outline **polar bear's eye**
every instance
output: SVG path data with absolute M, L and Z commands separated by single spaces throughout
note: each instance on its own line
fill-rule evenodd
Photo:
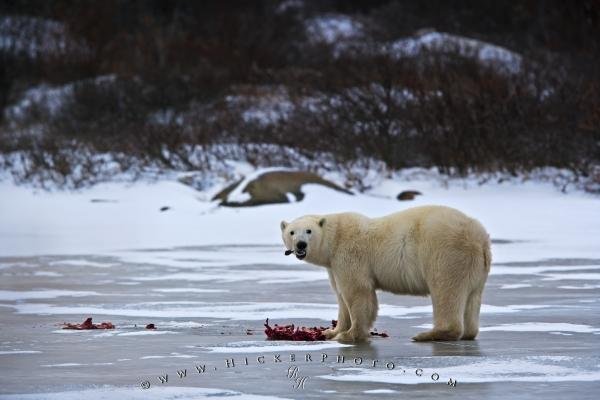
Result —
M 307 234 L 311 234 L 313 232 L 309 229 L 307 230 L 306 231 Z
M 291 235 L 293 236 L 294 235 L 294 231 L 291 231 L 290 234 Z

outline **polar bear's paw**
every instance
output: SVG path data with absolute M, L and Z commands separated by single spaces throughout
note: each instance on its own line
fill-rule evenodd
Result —
M 338 333 L 333 339 L 337 341 L 343 343 L 354 343 L 363 342 L 367 341 L 368 336 L 362 333 L 357 332 L 350 329 L 350 330 Z
M 439 330 L 433 329 L 433 330 L 422 332 L 413 337 L 412 340 L 417 342 L 432 341 L 436 340 L 441 341 L 453 341 L 460 340 L 462 333 L 458 331 L 450 330 Z
M 325 330 L 322 333 L 325 337 L 328 340 L 333 339 L 338 333 L 339 335 L 340 330 L 336 329 L 329 328 Z

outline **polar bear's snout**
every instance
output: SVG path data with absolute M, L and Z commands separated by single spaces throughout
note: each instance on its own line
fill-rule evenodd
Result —
M 286 250 L 284 254 L 287 256 L 293 254 L 295 254 L 297 258 L 301 260 L 305 258 L 307 254 L 306 253 L 307 243 L 303 241 L 301 241 L 297 243 L 295 247 L 296 247 L 295 250 Z
M 304 259 L 306 256 L 307 243 L 304 241 L 298 241 L 296 244 L 296 249 L 295 253 L 297 258 L 300 260 Z

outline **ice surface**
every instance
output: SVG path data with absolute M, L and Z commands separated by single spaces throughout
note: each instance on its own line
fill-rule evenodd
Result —
M 86 365 L 88 364 L 76 363 L 59 363 L 57 364 L 44 364 L 40 366 L 45 367 L 66 367 L 81 366 Z
M 262 284 L 275 283 L 294 283 L 327 280 L 327 272 L 322 270 L 306 271 L 303 270 L 297 271 L 287 269 L 278 271 L 251 269 L 228 269 L 211 272 L 188 273 L 186 272 L 161 275 L 154 275 L 130 278 L 141 281 L 178 281 L 201 282 L 205 281 L 228 282 L 255 281 Z
M 214 324 L 206 323 L 200 323 L 192 321 L 168 321 L 166 322 L 161 322 L 156 324 L 157 328 L 181 329 L 200 328 L 210 326 Z
M 546 274 L 544 280 L 550 280 L 554 281 L 559 280 L 581 280 L 585 281 L 592 280 L 600 280 L 600 273 L 567 273 L 565 274 Z
M 559 289 L 578 290 L 600 289 L 600 285 L 585 284 L 583 285 L 570 285 L 558 286 Z
M 108 263 L 98 262 L 82 259 L 66 259 L 64 260 L 58 260 L 50 262 L 49 265 L 69 265 L 87 267 L 92 267 L 107 268 L 119 265 L 118 263 Z
M 163 288 L 159 289 L 152 289 L 153 291 L 163 293 L 220 293 L 227 292 L 230 290 L 226 289 L 209 289 L 189 288 Z
M 154 359 L 173 358 L 182 358 L 187 359 L 191 358 L 195 358 L 198 356 L 183 354 L 182 354 L 174 352 L 167 355 L 153 355 L 140 357 L 140 359 L 144 360 L 149 359 Z
M 523 359 L 490 359 L 485 361 L 464 363 L 455 366 L 436 368 L 424 368 L 421 376 L 417 375 L 415 368 L 396 369 L 392 370 L 377 370 L 361 368 L 349 368 L 344 370 L 355 373 L 332 375 L 323 375 L 319 378 L 331 380 L 357 382 L 355 381 L 389 383 L 404 385 L 423 384 L 445 384 L 451 378 L 461 383 L 490 382 L 555 382 L 578 381 L 595 381 L 600 380 L 600 369 L 585 370 L 546 363 Z M 430 377 L 435 373 L 439 375 L 439 380 L 435 380 Z
M 33 275 L 36 276 L 55 277 L 60 277 L 64 275 L 53 271 L 35 271 Z
M 111 254 L 123 262 L 151 265 L 161 265 L 181 269 L 193 269 L 219 267 L 238 265 L 246 265 L 272 263 L 278 264 L 297 265 L 294 259 L 281 257 L 284 249 L 283 245 L 260 246 L 262 247 L 234 244 L 225 251 L 220 247 L 188 248 L 174 248 L 162 250 L 154 250 L 150 252 L 140 251 L 118 251 Z
M 526 322 L 524 323 L 504 324 L 497 326 L 491 326 L 481 327 L 479 331 L 502 331 L 525 332 L 538 332 L 559 331 L 564 332 L 587 333 L 600 332 L 600 328 L 595 328 L 588 325 L 585 325 L 566 323 L 530 322 Z
M 530 287 L 533 285 L 529 284 L 504 284 L 499 288 L 502 289 L 517 289 Z
M 30 299 L 50 299 L 64 296 L 73 297 L 98 296 L 102 295 L 101 293 L 86 291 L 55 290 L 45 290 L 23 291 L 16 291 L 0 290 L 0 301 L 12 301 Z
M 221 389 L 204 388 L 173 386 L 174 387 L 153 387 L 147 390 L 143 390 L 138 387 L 112 387 L 108 386 L 100 388 L 83 390 L 48 393 L 38 393 L 11 395 L 0 395 L 0 399 L 5 400 L 79 400 L 82 398 L 89 400 L 111 400 L 115 399 L 132 400 L 194 400 L 219 398 L 251 400 L 284 400 L 287 398 L 273 396 L 253 395 L 236 391 Z
M 373 390 L 369 390 L 363 391 L 363 393 L 368 394 L 386 394 L 397 393 L 397 391 L 389 389 L 371 389 Z
M 490 271 L 490 275 L 540 275 L 546 277 L 561 276 L 572 275 L 570 274 L 548 274 L 552 272 L 567 272 L 575 270 L 600 270 L 600 265 L 568 266 L 557 266 L 554 265 L 550 266 L 539 266 L 534 267 L 520 266 L 517 267 L 513 266 L 496 266 Z
M 225 346 L 206 347 L 202 348 L 212 353 L 246 353 L 279 352 L 290 352 L 299 351 L 306 352 L 345 347 L 351 347 L 352 345 L 337 343 L 339 342 L 312 342 L 290 341 L 244 341 L 240 342 L 233 342 L 229 343 Z
M 591 333 L 600 332 L 600 328 L 595 328 L 588 325 L 565 323 L 533 322 L 525 322 L 523 323 L 504 324 L 493 326 L 481 326 L 479 330 L 482 332 L 498 331 L 517 332 L 562 332 L 585 333 Z M 415 327 L 419 328 L 430 329 L 434 326 L 430 324 L 423 324 Z
M 177 334 L 178 332 L 171 331 L 153 330 L 145 330 L 143 331 L 129 332 L 119 333 L 118 336 L 143 336 L 154 335 L 173 334 Z
M 58 306 L 40 303 L 19 303 L 7 306 L 14 308 L 20 314 L 58 314 L 104 315 L 119 316 L 165 318 L 217 318 L 235 320 L 264 320 L 267 316 L 274 320 L 304 318 L 320 319 L 328 322 L 337 317 L 337 304 L 268 302 L 211 302 L 189 301 L 166 301 L 158 302 L 132 303 L 123 305 L 119 308 L 114 305 L 84 306 Z M 433 311 L 431 305 L 406 307 L 384 304 L 380 304 L 378 315 L 383 317 L 402 318 L 412 314 L 429 314 Z M 499 306 L 483 304 L 481 308 L 481 314 L 493 314 L 516 313 L 529 310 L 560 307 L 549 305 L 515 305 Z

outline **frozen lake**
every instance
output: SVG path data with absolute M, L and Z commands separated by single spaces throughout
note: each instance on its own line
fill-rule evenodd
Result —
M 256 246 L 207 246 L 115 252 L 99 256 L 77 256 L 0 257 L 0 398 L 63 399 L 75 398 L 190 399 L 219 397 L 248 398 L 357 398 L 375 397 L 396 398 L 402 393 L 411 398 L 441 396 L 448 398 L 596 398 L 600 388 L 600 259 L 555 259 L 494 263 L 484 296 L 479 340 L 449 343 L 411 343 L 410 338 L 431 322 L 430 299 L 380 293 L 380 314 L 375 327 L 391 335 L 360 346 L 342 346 L 334 342 L 299 343 L 265 341 L 263 323 L 266 317 L 273 323 L 300 323 L 305 326 L 326 325 L 336 316 L 335 299 L 330 290 L 325 271 L 282 256 L 282 246 Z M 61 321 L 80 322 L 89 316 L 96 322 L 110 321 L 117 326 L 115 330 L 70 331 L 59 329 Z M 293 388 L 294 380 L 287 377 L 289 367 L 297 366 L 298 388 Z M 515 245 L 509 241 L 494 242 L 494 250 Z M 151 331 L 143 328 L 153 322 L 158 329 Z M 456 386 L 448 386 L 449 379 L 457 382 Z
M 306 197 L 302 202 L 242 209 L 217 208 L 209 192 L 199 192 L 174 181 L 101 184 L 78 192 L 41 192 L 0 180 L 0 399 L 196 399 L 217 397 L 259 399 L 406 397 L 427 398 L 597 398 L 600 388 L 600 204 L 597 197 L 578 192 L 563 194 L 550 184 L 531 182 L 480 185 L 472 181 L 443 181 L 427 175 L 420 179 L 380 179 L 368 193 L 351 196 L 318 187 L 305 187 Z M 483 299 L 480 334 L 477 341 L 446 343 L 413 343 L 409 339 L 432 322 L 430 299 L 379 293 L 380 310 L 376 328 L 391 335 L 360 346 L 342 346 L 335 342 L 306 343 L 266 341 L 262 326 L 266 318 L 278 324 L 327 325 L 337 316 L 336 303 L 324 271 L 283 255 L 278 222 L 305 214 L 356 211 L 374 217 L 425 203 L 453 206 L 480 220 L 492 236 L 493 265 Z M 61 331 L 61 322 L 81 322 L 88 317 L 116 324 L 116 330 Z M 397 202 L 395 194 L 410 188 L 424 193 L 412 202 Z M 155 332 L 144 329 L 149 322 L 157 325 Z

